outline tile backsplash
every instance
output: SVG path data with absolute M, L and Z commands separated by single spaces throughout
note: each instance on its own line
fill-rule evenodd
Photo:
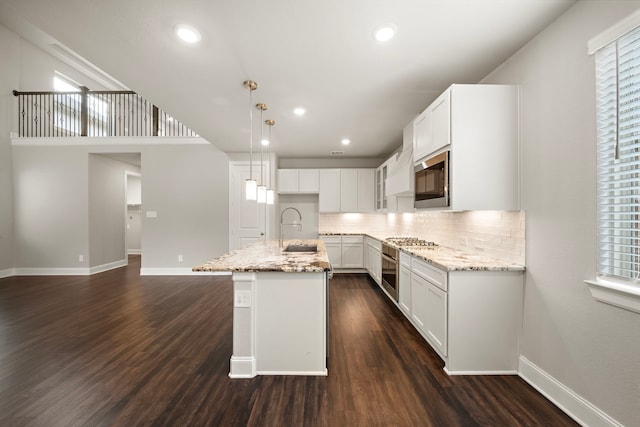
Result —
M 524 265 L 525 261 L 525 211 L 465 211 L 461 212 L 431 212 L 375 214 L 344 213 L 340 214 L 319 214 L 319 233 L 365 233 L 383 236 L 412 236 L 435 242 L 440 245 L 462 250 Z

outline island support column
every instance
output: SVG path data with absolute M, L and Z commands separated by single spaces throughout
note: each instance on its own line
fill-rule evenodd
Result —
M 255 317 L 256 289 L 257 273 L 237 272 L 233 272 L 234 292 L 233 327 L 233 353 L 230 362 L 230 371 L 229 376 L 232 378 L 252 378 L 257 375 L 256 366 L 256 332 Z

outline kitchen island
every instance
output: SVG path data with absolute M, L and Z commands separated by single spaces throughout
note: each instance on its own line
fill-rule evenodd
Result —
M 230 362 L 230 378 L 251 378 L 257 375 L 326 375 L 327 339 L 328 275 L 331 268 L 323 242 L 319 240 L 293 240 L 285 242 L 281 249 L 278 241 L 259 241 L 193 268 L 193 271 L 208 272 L 228 271 L 232 273 L 234 285 L 233 334 L 233 352 Z M 283 249 L 290 245 L 318 247 L 316 252 L 288 252 Z

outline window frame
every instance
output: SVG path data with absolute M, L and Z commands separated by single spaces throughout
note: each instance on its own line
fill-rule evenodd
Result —
M 600 273 L 600 263 L 601 249 L 600 232 L 598 228 L 598 254 L 597 275 L 595 279 L 589 279 L 584 281 L 588 286 L 592 297 L 598 301 L 640 314 L 640 280 L 629 279 Z M 588 43 L 588 54 L 593 55 L 601 49 L 609 46 L 640 26 L 640 9 L 619 22 L 591 39 Z M 599 152 L 601 144 L 599 128 L 596 148 Z M 602 217 L 598 208 L 598 227 L 600 227 Z M 600 164 L 598 164 L 597 176 L 600 184 Z M 598 200 L 601 196 L 599 187 L 598 192 Z M 593 72 L 597 72 L 595 65 Z M 595 126 L 599 126 L 598 119 Z M 640 172 L 640 166 L 636 169 Z M 640 59 L 640 52 L 637 57 Z

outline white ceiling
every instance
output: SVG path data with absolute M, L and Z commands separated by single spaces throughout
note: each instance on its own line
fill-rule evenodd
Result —
M 263 119 L 274 118 L 273 149 L 282 158 L 328 157 L 331 151 L 342 150 L 345 157 L 383 157 L 401 145 L 402 128 L 451 83 L 477 83 L 573 4 L 575 0 L 199 0 L 163 1 L 154 0 L 0 0 L 0 22 L 34 40 L 29 23 L 169 113 L 226 152 L 247 152 L 249 144 L 248 92 L 241 84 L 247 78 L 260 84 L 252 101 L 269 104 Z M 172 28 L 181 22 L 197 28 L 202 35 L 201 43 L 190 47 L 175 37 Z M 398 36 L 383 45 L 372 38 L 375 26 L 390 21 L 398 27 Z M 260 137 L 259 112 L 254 109 L 254 136 Z M 308 111 L 304 117 L 293 116 L 292 109 L 303 105 Z M 339 141 L 346 136 L 353 142 L 345 148 Z M 43 88 L 19 88 L 23 90 L 39 90 Z

